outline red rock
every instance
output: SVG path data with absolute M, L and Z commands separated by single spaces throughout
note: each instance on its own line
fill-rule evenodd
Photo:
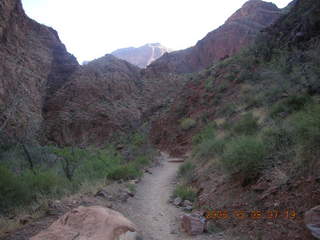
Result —
M 184 214 L 181 219 L 181 226 L 182 228 L 187 234 L 192 235 L 196 235 L 204 233 L 206 221 L 205 218 L 199 215 L 195 214 Z
M 318 239 L 320 239 L 320 206 L 316 206 L 305 213 L 305 217 L 304 220 L 307 227 L 311 232 L 313 236 L 317 238 Z
M 150 65 L 150 69 L 157 72 L 166 72 L 183 73 L 194 72 L 205 68 L 222 59 L 233 55 L 245 46 L 251 43 L 255 39 L 256 35 L 259 31 L 275 22 L 281 15 L 280 12 L 276 5 L 258 0 L 251 0 L 246 3 L 226 21 L 224 25 L 209 33 L 193 47 L 184 50 L 167 53 Z
M 51 225 L 48 229 L 43 231 L 30 239 L 33 240 L 72 240 L 76 239 L 99 240 L 113 240 L 117 239 L 128 231 L 133 232 L 137 231 L 134 224 L 118 212 L 105 208 L 97 206 L 90 207 L 79 207 L 67 213 Z

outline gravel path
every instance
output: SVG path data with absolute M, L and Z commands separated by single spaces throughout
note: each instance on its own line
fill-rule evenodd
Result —
M 120 205 L 118 210 L 131 220 L 137 225 L 140 234 L 144 240 L 176 240 L 189 239 L 202 240 L 209 239 L 214 240 L 213 236 L 203 235 L 195 237 L 190 237 L 180 231 L 179 222 L 179 218 L 182 212 L 171 204 L 168 201 L 175 185 L 176 173 L 181 163 L 171 163 L 167 161 L 171 158 L 166 154 L 162 153 L 161 162 L 160 160 L 160 166 L 152 168 L 152 174 L 146 173 L 142 180 L 137 186 L 137 191 L 135 197 L 128 200 L 128 203 Z

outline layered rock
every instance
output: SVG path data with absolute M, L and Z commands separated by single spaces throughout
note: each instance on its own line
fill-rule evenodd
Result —
M 7 140 L 11 138 L 15 140 L 21 141 L 37 133 L 42 122 L 42 111 L 45 95 L 53 92 L 60 88 L 78 66 L 76 59 L 66 51 L 65 47 L 61 42 L 56 31 L 51 28 L 41 25 L 27 17 L 22 8 L 20 0 L 4 0 L 0 2 L 0 63 L 0 124 L 2 132 L 2 136 Z
M 281 15 L 281 11 L 276 5 L 258 0 L 251 0 L 246 3 L 236 12 L 219 28 L 209 33 L 193 47 L 187 49 L 166 54 L 150 65 L 151 68 L 158 72 L 164 72 L 185 73 L 194 72 L 205 68 L 222 59 L 235 54 L 237 52 L 242 48 L 249 45 L 255 38 L 259 31 L 275 22 Z
M 113 55 L 121 59 L 128 61 L 128 62 L 141 68 L 145 68 L 151 63 L 160 57 L 165 53 L 170 51 L 169 49 L 163 46 L 159 43 L 150 43 L 137 48 L 133 47 L 119 49 L 111 53 Z

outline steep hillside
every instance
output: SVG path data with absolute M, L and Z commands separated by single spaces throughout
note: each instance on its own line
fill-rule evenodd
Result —
M 192 156 L 181 170 L 183 189 L 196 189 L 197 195 L 196 205 L 203 210 L 212 210 L 209 217 L 212 231 L 223 231 L 229 233 L 231 239 L 236 236 L 245 239 L 284 239 L 292 238 L 299 239 L 313 239 L 304 222 L 304 214 L 310 209 L 320 204 L 319 185 L 319 154 L 320 111 L 319 107 L 320 49 L 319 15 L 320 2 L 315 0 L 301 0 L 296 2 L 289 13 L 281 18 L 262 33 L 251 47 L 202 71 L 191 76 L 190 80 L 174 101 L 167 113 L 153 123 L 152 138 L 155 144 L 177 155 L 184 154 L 192 149 Z M 314 218 L 306 221 L 310 225 L 316 223 Z M 214 210 L 223 212 L 214 214 Z
M 68 79 L 69 76 L 78 68 L 78 64 L 75 58 L 66 51 L 65 47 L 61 42 L 55 30 L 39 24 L 27 17 L 22 8 L 20 0 L 4 0 L 0 2 L 0 56 L 1 60 L 0 69 L 0 107 L 1 111 L 0 116 L 1 141 L 27 141 L 28 138 L 32 139 L 34 135 L 38 134 L 42 123 L 42 110 L 46 94 L 51 94 L 61 87 Z
M 270 25 L 281 16 L 281 11 L 274 4 L 261 1 L 262 0 L 251 0 L 246 3 L 236 12 L 219 28 L 209 33 L 193 47 L 187 49 L 166 54 L 149 66 L 156 71 L 164 72 L 185 73 L 195 72 L 207 67 L 220 60 L 229 56 L 231 56 L 250 43 L 255 39 L 257 33 L 264 28 Z
M 170 50 L 159 43 L 150 43 L 137 48 L 131 47 L 127 48 L 119 49 L 111 53 L 113 55 L 119 58 L 127 61 L 134 65 L 135 65 L 141 68 L 145 68 L 154 61 L 161 57 L 164 53 L 170 52 Z
M 125 61 L 118 59 L 111 55 L 107 55 L 81 67 L 70 76 L 68 83 L 60 89 L 47 101 L 45 111 L 46 137 L 54 143 L 79 145 L 88 144 L 102 144 L 116 134 L 130 130 L 138 126 L 141 120 L 142 111 L 141 106 L 142 83 L 140 69 Z

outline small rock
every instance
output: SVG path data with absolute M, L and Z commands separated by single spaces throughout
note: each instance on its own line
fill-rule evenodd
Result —
M 176 206 L 180 206 L 183 200 L 179 197 L 178 197 L 174 199 L 173 204 Z
M 181 219 L 181 226 L 184 231 L 189 235 L 198 235 L 203 233 L 205 229 L 206 221 L 206 219 L 202 216 L 195 214 L 184 214 Z
M 19 223 L 23 225 L 25 225 L 31 221 L 32 221 L 33 217 L 32 219 L 32 216 L 28 215 L 24 215 L 26 216 L 22 216 L 19 220 Z
M 111 197 L 109 193 L 102 189 L 98 191 L 94 196 L 96 197 L 100 197 L 105 198 L 109 200 Z
M 108 203 L 107 202 L 106 207 L 112 209 L 113 208 L 113 204 L 112 203 Z
M 191 201 L 187 200 L 184 200 L 182 204 L 183 208 L 184 207 L 192 206 L 193 205 Z
M 305 213 L 304 221 L 307 227 L 315 238 L 320 239 L 320 206 L 316 206 Z
M 148 169 L 145 169 L 145 172 L 151 174 L 153 173 Z
M 172 230 L 171 229 L 170 234 L 177 234 L 177 231 L 176 230 Z
M 130 197 L 134 197 L 135 195 L 135 193 L 131 191 L 126 191 L 126 192 Z
M 138 183 L 138 180 L 136 179 L 132 180 L 131 181 L 130 179 L 129 184 L 133 184 L 134 185 Z
M 252 186 L 252 190 L 258 192 L 262 192 L 268 189 L 269 188 L 269 184 L 265 182 L 261 182 L 257 184 Z
M 191 206 L 186 206 L 186 208 L 185 206 L 183 210 L 188 211 L 192 211 L 193 207 Z

